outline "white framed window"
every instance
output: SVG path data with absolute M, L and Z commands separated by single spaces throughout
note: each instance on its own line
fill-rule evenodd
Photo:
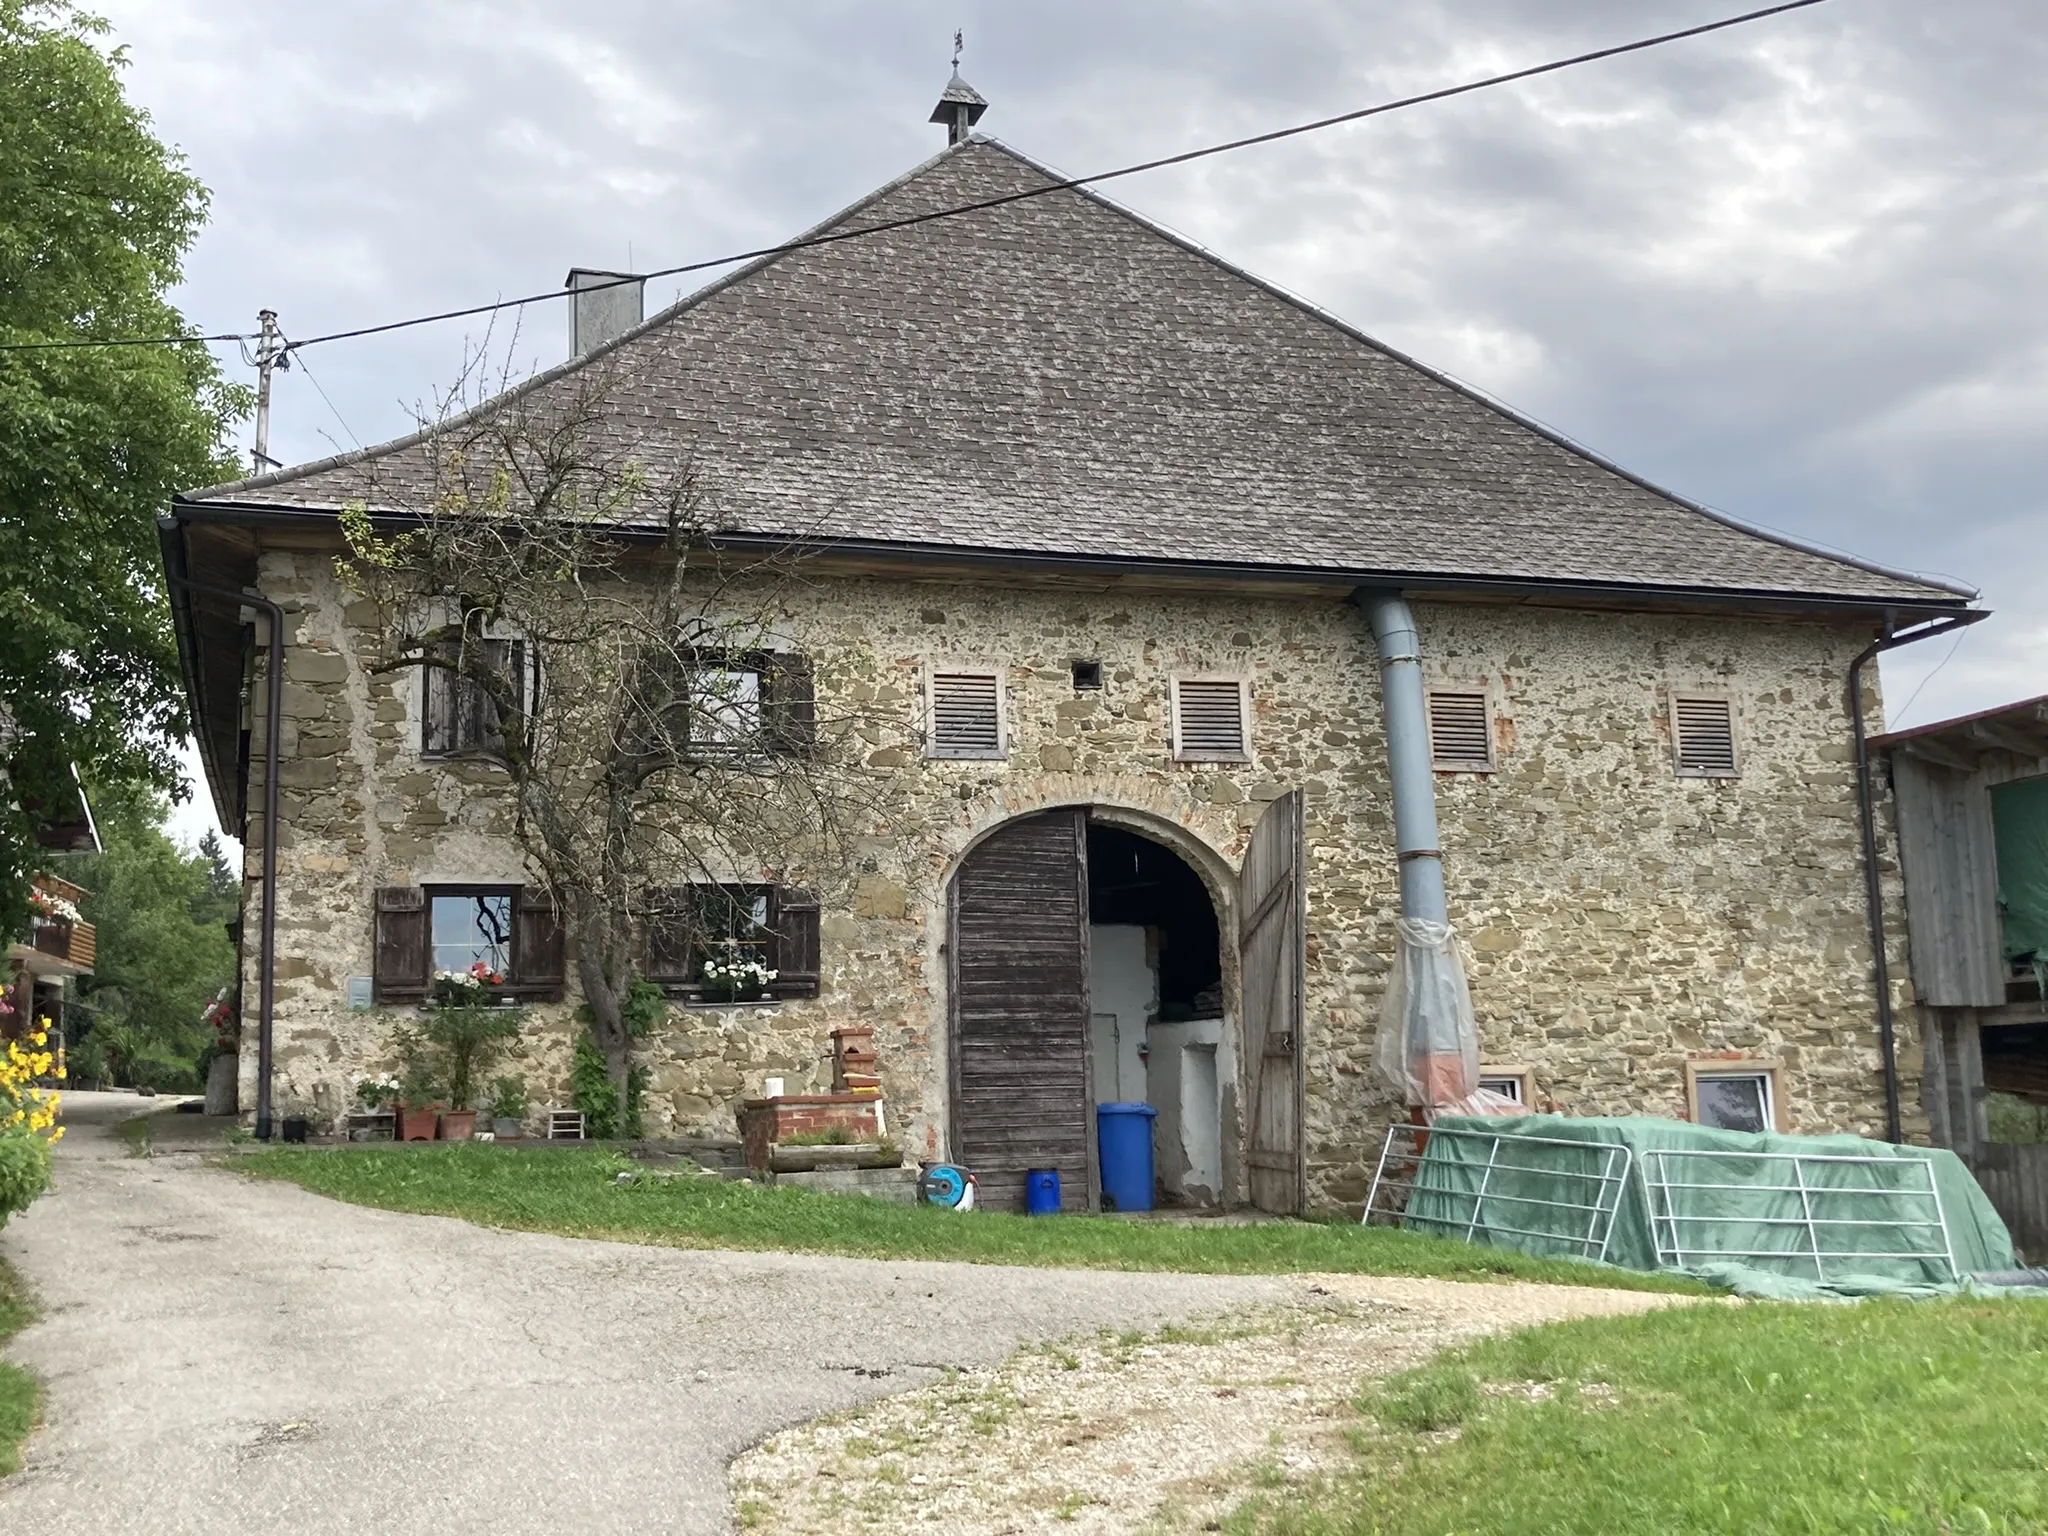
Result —
M 1781 1130 L 1780 1066 L 1775 1062 L 1745 1061 L 1724 1062 L 1687 1062 L 1687 1093 L 1689 1118 L 1702 1126 L 1748 1132 Z
M 757 747 L 763 738 L 763 692 L 761 667 L 723 659 L 713 665 L 691 668 L 686 677 L 688 707 L 687 736 L 692 749 L 733 752 Z
M 1680 777 L 1730 778 L 1739 776 L 1740 770 L 1732 699 L 1722 692 L 1673 692 L 1671 696 L 1671 721 L 1675 768 Z
M 1498 1094 L 1525 1108 L 1533 1108 L 1535 1102 L 1532 1069 L 1522 1066 L 1482 1065 L 1477 1081 L 1478 1087 Z
M 962 668 L 932 665 L 926 669 L 926 711 L 925 756 L 938 759 L 1000 759 L 1006 757 L 1008 744 L 1005 705 L 1005 676 L 1003 668 Z
M 1432 767 L 1438 771 L 1461 772 L 1492 772 L 1495 766 L 1490 693 L 1483 687 L 1445 687 L 1429 689 L 1426 696 Z
M 1246 762 L 1250 760 L 1249 722 L 1250 716 L 1249 682 L 1240 676 L 1174 677 L 1171 681 L 1172 749 L 1175 760 L 1194 762 Z

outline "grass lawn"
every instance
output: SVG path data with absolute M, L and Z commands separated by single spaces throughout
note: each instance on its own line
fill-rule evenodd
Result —
M 11 1474 L 20 1468 L 20 1448 L 37 1422 L 40 1396 L 37 1381 L 26 1370 L 0 1359 L 0 1478 Z M 32 1320 L 34 1314 L 25 1290 L 4 1260 L 0 1260 L 0 1347 Z
M 1354 1223 L 1284 1222 L 1253 1225 L 1167 1225 L 1078 1216 L 1032 1218 L 984 1212 L 966 1214 L 710 1178 L 645 1176 L 621 1186 L 615 1176 L 638 1165 L 614 1153 L 596 1150 L 528 1150 L 460 1144 L 268 1150 L 235 1158 L 237 1171 L 289 1181 L 330 1197 L 394 1210 L 448 1215 L 505 1228 L 684 1247 L 769 1250 L 1037 1266 L 1216 1273 L 1346 1272 L 1476 1279 L 1504 1278 L 1661 1291 L 1704 1292 L 1693 1283 L 1561 1260 L 1548 1260 Z
M 1957 1299 L 1694 1307 L 1555 1325 L 1477 1343 L 1364 1395 L 1358 1471 L 1327 1483 L 1263 1495 L 1237 1510 L 1222 1529 L 1245 1536 L 1332 1536 L 1336 1533 L 1713 1533 L 2038 1532 L 2048 1527 L 2048 1301 Z

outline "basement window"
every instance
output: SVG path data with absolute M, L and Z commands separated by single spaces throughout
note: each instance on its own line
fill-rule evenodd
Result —
M 1778 1067 L 1774 1064 L 1745 1062 L 1724 1067 L 1687 1063 L 1687 1091 L 1692 1120 L 1703 1126 L 1745 1132 L 1765 1132 L 1779 1129 Z
M 1672 696 L 1671 713 L 1676 772 L 1681 777 L 1738 777 L 1739 770 L 1731 700 L 1724 694 L 1676 693 Z
M 1478 1088 L 1498 1094 L 1525 1108 L 1534 1103 L 1533 1075 L 1529 1068 L 1516 1066 L 1482 1066 L 1477 1082 Z
M 1100 691 L 1103 687 L 1103 663 L 1098 660 L 1077 660 L 1072 663 L 1072 685 L 1075 691 Z
M 1240 678 L 1173 678 L 1172 683 L 1172 754 L 1177 761 L 1204 762 L 1245 762 L 1250 760 L 1248 733 L 1249 703 L 1247 682 Z
M 1003 675 L 1001 670 L 963 670 L 933 669 L 928 675 L 926 756 L 941 759 L 1001 759 L 1006 755 L 1007 743 L 1003 710 Z
M 1495 767 L 1488 693 L 1482 689 L 1435 689 L 1427 694 L 1428 727 L 1433 768 L 1439 771 L 1462 772 L 1491 772 Z

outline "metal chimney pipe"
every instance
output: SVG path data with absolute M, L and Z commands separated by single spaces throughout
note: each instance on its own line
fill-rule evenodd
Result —
M 1425 694 L 1421 673 L 1418 632 L 1410 607 L 1398 593 L 1360 590 L 1351 599 L 1367 613 L 1381 662 L 1383 705 L 1394 815 L 1402 916 L 1443 923 L 1449 919 L 1435 802 Z

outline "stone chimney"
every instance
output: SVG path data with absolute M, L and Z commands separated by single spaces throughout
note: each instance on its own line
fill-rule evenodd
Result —
M 570 305 L 571 356 L 581 356 L 613 340 L 644 320 L 644 279 L 632 275 L 592 269 L 571 268 L 564 284 L 572 293 Z

